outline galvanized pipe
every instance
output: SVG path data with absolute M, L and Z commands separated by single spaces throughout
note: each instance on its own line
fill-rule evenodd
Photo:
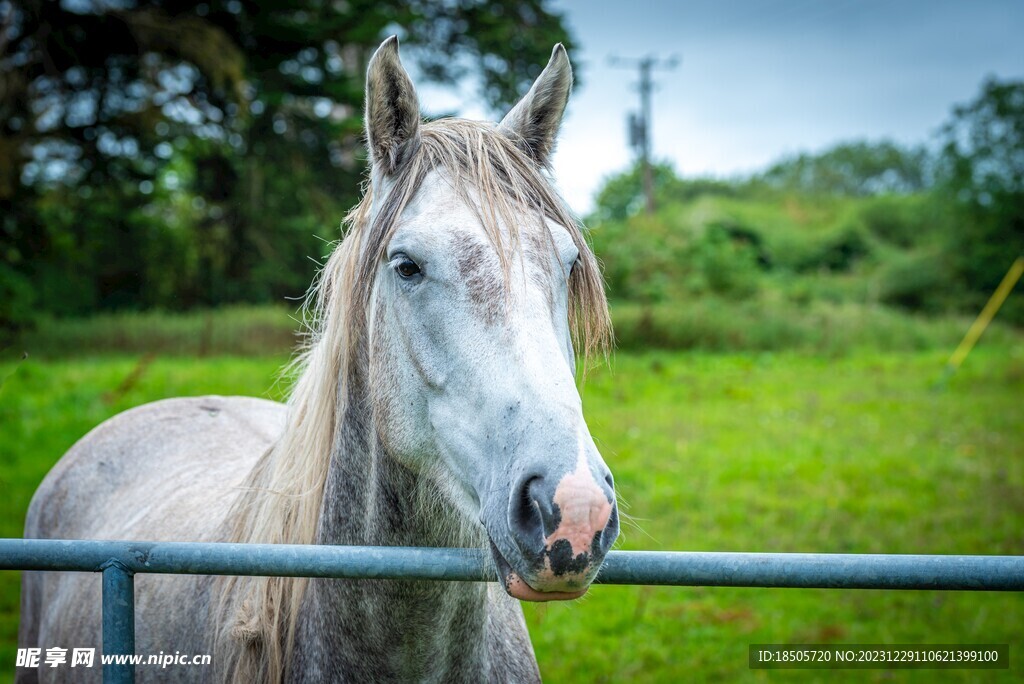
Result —
M 120 561 L 112 559 L 102 566 L 102 620 L 103 654 L 134 656 L 135 652 L 134 611 L 134 576 Z M 105 684 L 133 684 L 135 680 L 134 673 L 134 665 L 129 663 L 108 663 L 103 665 L 103 680 Z
M 98 571 L 113 558 L 131 573 L 292 576 L 362 579 L 414 579 L 456 581 L 493 581 L 496 577 L 490 557 L 484 550 L 396 547 L 318 546 L 164 542 L 88 541 L 4 539 L 0 541 L 0 569 Z M 657 585 L 810 588 L 1024 591 L 1024 556 L 897 555 L 615 551 L 608 555 L 597 581 L 604 584 L 653 584 Z
M 48 571 L 87 571 L 103 573 L 103 654 L 134 654 L 134 573 L 290 576 L 362 579 L 409 579 L 451 581 L 495 581 L 495 571 L 489 556 L 480 549 L 280 545 L 70 540 L 0 539 L 0 569 Z M 1024 556 L 976 556 L 681 552 L 617 552 L 607 555 L 597 583 L 697 586 L 1024 591 Z M 135 681 L 133 665 L 106 664 L 103 673 L 104 683 L 129 684 Z
M 597 582 L 619 584 L 785 588 L 1016 591 L 1024 591 L 1024 556 L 978 556 L 948 555 L 768 553 L 695 552 L 687 553 L 658 552 L 623 552 L 608 555 Z

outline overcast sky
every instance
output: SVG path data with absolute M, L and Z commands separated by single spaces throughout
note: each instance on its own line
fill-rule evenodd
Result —
M 579 213 L 587 213 L 602 178 L 626 168 L 633 158 L 627 142 L 625 120 L 629 111 L 637 108 L 636 71 L 610 67 L 608 57 L 677 56 L 682 60 L 675 70 L 655 73 L 653 148 L 655 158 L 669 161 L 685 175 L 730 175 L 759 169 L 784 155 L 805 150 L 819 150 L 841 140 L 889 138 L 904 143 L 924 143 L 948 117 L 953 105 L 974 99 L 985 76 L 1024 78 L 1024 0 L 626 0 L 556 0 L 551 6 L 564 13 L 581 46 L 570 56 L 581 70 L 582 81 L 569 104 L 554 165 L 561 191 Z M 457 106 L 466 117 L 483 118 L 465 96 Z

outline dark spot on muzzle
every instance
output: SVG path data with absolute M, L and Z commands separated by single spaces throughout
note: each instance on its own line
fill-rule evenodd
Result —
M 549 559 L 552 572 L 557 576 L 568 574 L 580 574 L 586 571 L 591 559 L 591 554 L 585 553 L 574 555 L 570 541 L 562 539 L 555 541 L 547 551 L 547 555 Z

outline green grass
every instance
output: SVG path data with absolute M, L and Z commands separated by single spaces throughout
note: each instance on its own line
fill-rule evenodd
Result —
M 928 389 L 945 357 L 939 353 L 855 355 L 839 360 L 768 354 L 727 356 L 676 354 L 618 355 L 613 370 L 596 373 L 586 385 L 586 413 L 635 525 L 624 527 L 621 549 L 791 552 L 1024 554 L 1024 424 L 1020 401 L 1024 375 L 1024 347 L 979 350 L 944 394 Z M 1024 595 L 915 592 L 598 587 L 579 605 L 529 606 L 527 612 L 544 673 L 552 681 L 722 681 L 766 679 L 745 668 L 748 643 L 800 642 L 877 643 L 1007 642 L 1019 654 L 1024 626 Z M 940 672 L 942 679 L 971 681 L 977 672 Z M 798 680 L 823 680 L 835 674 L 804 672 L 787 675 Z M 887 680 L 888 673 L 860 671 L 849 678 Z M 933 681 L 936 672 L 899 674 L 918 681 Z
M 883 306 L 852 303 L 827 303 L 820 301 L 798 303 L 775 297 L 763 296 L 744 301 L 728 301 L 714 297 L 703 297 L 683 303 L 647 305 L 619 303 L 612 306 L 617 344 L 620 349 L 639 350 L 654 348 L 712 351 L 800 351 L 830 357 L 835 357 L 867 351 L 893 351 L 953 350 L 973 320 L 969 317 L 956 316 L 928 317 L 901 313 Z M 985 331 L 987 344 L 1007 344 L 1024 339 L 1020 330 L 995 323 Z
M 588 422 L 612 470 L 630 522 L 624 524 L 620 549 L 1024 554 L 1024 410 L 1024 345 L 1012 335 L 999 344 L 983 341 L 944 393 L 930 391 L 949 350 L 886 353 L 855 350 L 839 358 L 791 354 L 618 353 L 610 368 L 595 369 L 583 387 Z M 801 681 L 1014 681 L 1024 675 L 1024 594 L 620 587 L 601 587 L 572 604 L 526 604 L 525 609 L 543 674 L 548 681 L 760 681 L 783 678 Z M 73 442 L 101 420 L 131 406 L 163 397 L 207 393 L 280 396 L 273 377 L 285 358 L 159 358 L 139 368 L 139 357 L 109 356 L 43 362 L 37 357 L 0 368 L 0 521 L 2 536 L 18 536 L 31 492 L 48 469 Z M 751 672 L 745 663 L 748 643 L 819 642 L 1010 643 L 1012 672 L 959 671 Z M 12 671 L 19 594 L 17 573 L 0 573 L 0 670 Z
M 721 352 L 797 350 L 835 356 L 866 350 L 907 351 L 934 349 L 953 350 L 969 326 L 974 317 L 949 315 L 928 317 L 908 314 L 882 305 L 851 301 L 824 301 L 827 287 L 840 286 L 840 279 L 833 277 L 814 284 L 814 297 L 804 297 L 799 293 L 784 295 L 780 286 L 740 301 L 709 295 L 649 305 L 614 301 L 611 310 L 619 349 L 629 350 L 656 348 Z M 218 310 L 175 313 L 155 311 L 105 314 L 83 319 L 41 318 L 36 328 L 23 334 L 17 341 L 0 347 L 0 362 L 27 353 L 30 358 L 49 360 L 82 356 L 118 356 L 155 353 L 163 357 L 264 356 L 287 355 L 296 343 L 299 316 L 297 309 L 268 305 L 226 307 Z M 1024 340 L 1024 331 L 996 321 L 985 332 L 986 343 L 1003 344 Z
M 202 357 L 222 355 L 250 356 L 288 354 L 296 342 L 295 330 L 300 329 L 298 307 L 237 305 L 217 309 L 170 313 L 158 311 L 105 313 L 83 318 L 59 319 L 47 316 L 39 317 L 34 327 L 9 346 L 18 351 L 45 358 L 91 355 L 117 355 L 141 353 L 153 353 L 168 356 Z

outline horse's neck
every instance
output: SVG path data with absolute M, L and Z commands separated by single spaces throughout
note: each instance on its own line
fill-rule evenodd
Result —
M 295 656 L 303 661 L 300 669 L 310 673 L 314 679 L 337 679 L 338 672 L 357 679 L 446 680 L 471 678 L 487 668 L 486 655 L 487 592 L 484 584 L 401 581 L 350 581 L 312 580 L 298 626 Z M 317 542 L 323 544 L 402 546 L 457 546 L 460 540 L 451 537 L 453 526 L 426 513 L 422 508 L 424 482 L 381 450 L 367 412 L 349 410 L 340 424 L 325 488 Z M 366 405 L 349 400 L 348 406 Z
M 320 544 L 348 544 L 394 546 L 460 546 L 477 541 L 460 537 L 463 529 L 439 501 L 442 495 L 432 482 L 424 479 L 386 454 L 376 437 L 372 424 L 356 410 L 350 410 L 344 420 L 335 443 L 325 489 L 317 540 Z

